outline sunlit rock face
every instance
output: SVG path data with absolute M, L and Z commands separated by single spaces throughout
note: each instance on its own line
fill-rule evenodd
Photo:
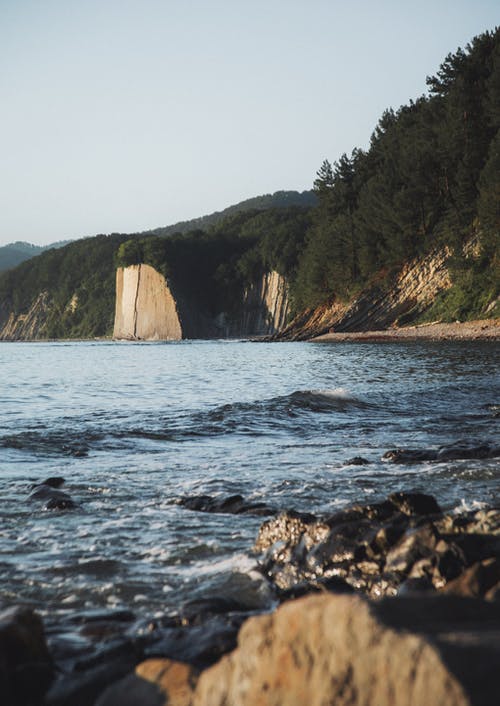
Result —
M 115 317 L 113 337 L 118 339 L 141 340 L 179 340 L 183 338 L 183 333 L 176 302 L 164 277 L 149 265 L 141 264 L 117 269 L 116 278 L 116 294 Z
M 117 339 L 136 340 L 176 340 L 196 338 L 232 338 L 269 335 L 282 330 L 288 316 L 289 308 L 288 286 L 286 280 L 276 272 L 265 273 L 262 277 L 244 291 L 241 302 L 227 302 L 227 310 L 213 315 L 203 309 L 203 302 L 196 301 L 192 295 L 190 282 L 175 283 L 168 281 L 150 265 L 141 264 L 118 269 L 116 276 L 116 294 L 115 317 L 113 337 Z
M 43 291 L 34 299 L 29 309 L 26 313 L 17 314 L 12 311 L 5 317 L 0 317 L 0 340 L 36 340 L 45 337 L 45 326 L 52 309 L 53 304 L 48 292 Z

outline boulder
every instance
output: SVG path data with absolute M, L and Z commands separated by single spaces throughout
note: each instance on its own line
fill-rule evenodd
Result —
M 191 510 L 210 513 L 233 514 L 245 514 L 263 516 L 275 514 L 276 510 L 261 502 L 251 502 L 246 500 L 239 494 L 226 497 L 217 497 L 206 495 L 197 495 L 184 497 L 177 500 L 177 504 Z
M 38 615 L 29 609 L 18 607 L 12 607 L 0 613 L 0 702 L 9 706 L 34 706 L 43 702 L 44 696 L 54 676 L 53 664 L 47 648 L 42 621 Z
M 196 669 L 184 663 L 166 659 L 149 659 L 137 666 L 134 673 L 106 689 L 97 701 L 94 706 L 148 706 L 191 706 L 194 692 L 199 673 Z
M 310 596 L 285 603 L 273 614 L 249 619 L 240 630 L 237 649 L 201 674 L 193 697 L 193 706 L 322 706 L 329 703 L 338 706 L 473 706 L 484 706 L 497 702 L 496 672 L 500 655 L 500 608 L 494 604 L 451 597 L 435 596 L 430 599 L 385 599 L 379 606 L 357 596 L 327 594 Z M 416 629 L 422 616 L 424 631 Z M 432 620 L 425 620 L 426 613 Z

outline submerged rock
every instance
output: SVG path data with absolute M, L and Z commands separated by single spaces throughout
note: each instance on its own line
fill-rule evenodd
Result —
M 246 500 L 239 494 L 225 497 L 217 497 L 206 495 L 199 495 L 183 497 L 177 500 L 177 504 L 195 511 L 211 513 L 236 514 L 267 515 L 275 514 L 276 510 L 268 506 L 262 502 L 251 502 Z
M 500 456 L 500 446 L 488 443 L 477 445 L 473 445 L 460 441 L 453 444 L 440 447 L 437 449 L 423 449 L 419 450 L 405 449 L 394 449 L 387 452 L 382 456 L 382 460 L 397 463 L 416 463 L 428 461 L 433 461 L 440 462 L 452 460 L 480 459 L 495 458 Z
M 78 504 L 73 500 L 69 494 L 59 489 L 65 482 L 63 478 L 59 477 L 50 477 L 41 483 L 33 486 L 29 496 L 29 500 L 41 501 L 45 502 L 44 509 L 49 510 L 65 510 L 78 508 Z

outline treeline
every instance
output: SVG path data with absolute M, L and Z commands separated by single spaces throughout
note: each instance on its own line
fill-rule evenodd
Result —
M 468 287 L 473 291 L 473 279 L 481 290 L 498 288 L 499 276 L 500 132 L 500 34 L 497 28 L 474 39 L 466 48 L 448 56 L 435 76 L 427 79 L 430 94 L 396 110 L 386 110 L 376 127 L 367 152 L 356 148 L 349 157 L 346 153 L 332 165 L 326 160 L 318 171 L 314 186 L 319 202 L 300 262 L 294 288 L 296 306 L 300 308 L 319 303 L 332 296 L 348 298 L 374 275 L 389 271 L 407 259 L 443 244 L 452 245 L 459 254 L 461 244 L 476 231 L 480 236 L 482 255 L 472 266 L 467 262 Z M 458 257 L 455 266 L 457 281 L 464 280 L 463 264 Z
M 116 262 L 118 266 L 127 266 L 140 263 L 150 264 L 172 282 L 189 283 L 189 290 L 193 299 L 199 301 L 206 312 L 213 316 L 222 311 L 230 313 L 233 308 L 239 306 L 244 289 L 267 271 L 275 269 L 292 281 L 296 278 L 298 258 L 303 249 L 306 235 L 312 224 L 310 210 L 298 207 L 268 209 L 264 211 L 244 211 L 228 217 L 207 231 L 199 230 L 162 237 L 133 238 L 121 244 L 118 250 Z

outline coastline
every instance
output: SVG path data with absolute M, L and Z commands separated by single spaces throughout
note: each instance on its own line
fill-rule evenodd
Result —
M 500 318 L 449 323 L 433 322 L 426 324 L 382 330 L 354 332 L 332 332 L 308 339 L 309 342 L 383 342 L 428 340 L 432 341 L 451 340 L 500 340 Z

